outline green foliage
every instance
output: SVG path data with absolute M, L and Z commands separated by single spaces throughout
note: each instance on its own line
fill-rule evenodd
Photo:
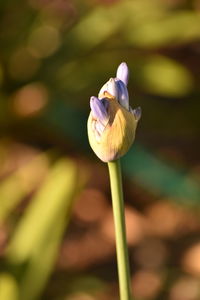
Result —
M 96 93 L 108 77 L 115 77 L 114 71 L 120 62 L 126 61 L 131 71 L 129 86 L 131 107 L 141 106 L 143 114 L 136 137 L 138 143 L 124 159 L 124 170 L 127 181 L 127 192 L 132 190 L 132 181 L 138 189 L 145 190 L 152 197 L 166 197 L 184 207 L 192 206 L 198 213 L 199 205 L 199 138 L 200 132 L 199 103 L 199 55 L 200 19 L 198 1 L 133 0 L 115 1 L 55 1 L 34 0 L 8 1 L 0 1 L 0 198 L 0 229 L 6 236 L 5 245 L 1 251 L 1 235 L 0 240 L 0 300 L 34 300 L 39 299 L 47 286 L 53 271 L 61 242 L 69 223 L 74 196 L 80 189 L 82 173 L 87 173 L 93 163 L 88 159 L 95 159 L 88 145 L 86 129 L 86 125 L 89 109 L 89 97 Z M 90 271 L 83 270 L 83 274 L 71 274 L 69 269 L 59 284 L 63 292 L 53 299 L 71 299 L 72 294 L 87 292 L 92 296 L 93 291 L 104 289 L 103 280 L 98 276 L 85 275 Z M 105 180 L 95 163 L 95 175 L 102 184 L 99 188 L 101 192 Z M 50 157 L 53 152 L 60 153 L 53 164 Z M 16 143 L 30 148 L 12 148 Z M 81 169 L 74 159 L 85 163 Z M 165 300 L 168 296 L 161 294 L 157 299 Z M 26 155 L 30 151 L 33 159 L 27 159 Z M 170 285 L 174 277 L 169 278 Z
M 36 195 L 33 198 L 24 215 L 21 219 L 14 232 L 13 237 L 8 246 L 7 256 L 7 261 L 15 270 L 12 277 L 4 274 L 0 275 L 0 281 L 4 287 L 0 292 L 0 296 L 5 300 L 22 299 L 36 299 L 41 293 L 49 277 L 55 262 L 58 249 L 65 229 L 69 221 L 70 213 L 73 199 L 76 191 L 80 183 L 77 179 L 77 169 L 73 162 L 65 159 L 61 159 L 53 166 L 48 176 Z M 15 279 L 15 272 L 21 272 L 20 280 Z M 14 191 L 18 190 L 15 187 Z

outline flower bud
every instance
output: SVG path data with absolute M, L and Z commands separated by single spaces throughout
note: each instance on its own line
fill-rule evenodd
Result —
M 98 98 L 93 96 L 90 99 L 90 103 L 91 111 L 88 120 L 88 136 L 91 147 L 95 153 L 102 161 L 107 162 L 115 160 L 121 157 L 128 151 L 134 140 L 136 127 L 141 115 L 141 109 L 139 108 L 133 110 L 129 105 L 129 98 L 128 91 L 126 86 L 128 81 L 128 66 L 124 63 L 121 63 L 117 70 L 117 78 L 112 78 L 105 84 L 104 84 L 99 93 Z

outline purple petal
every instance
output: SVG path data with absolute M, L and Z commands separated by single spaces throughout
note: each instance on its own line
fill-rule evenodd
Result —
M 117 85 L 118 95 L 118 100 L 121 105 L 128 110 L 129 110 L 129 96 L 127 88 L 123 81 L 119 80 L 120 79 L 115 79 L 116 85 Z
M 119 79 L 126 85 L 128 84 L 129 74 L 129 72 L 127 64 L 124 62 L 122 62 L 118 67 L 116 75 L 117 78 Z
M 99 100 L 97 97 L 93 96 L 90 99 L 90 105 L 92 112 L 93 117 L 99 120 L 104 124 L 108 122 L 109 117 L 108 112 L 108 104 L 109 106 L 108 100 L 104 98 L 104 99 Z

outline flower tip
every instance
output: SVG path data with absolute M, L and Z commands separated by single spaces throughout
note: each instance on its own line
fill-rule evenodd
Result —
M 90 99 L 90 104 L 91 110 L 93 106 L 95 101 L 97 101 L 98 98 L 94 96 L 91 96 Z
M 118 91 L 116 83 L 114 78 L 110 78 L 107 84 L 107 88 L 106 92 L 107 92 L 111 95 L 116 98 L 118 98 Z
M 133 110 L 131 108 L 131 112 L 132 112 L 134 116 L 136 121 L 138 122 L 140 119 L 142 114 L 142 110 L 141 107 L 137 107 L 137 108 Z
M 95 117 L 97 116 L 97 110 L 99 105 L 98 104 L 99 99 L 97 97 L 93 96 L 91 96 L 90 99 L 90 107 L 94 118 Z
M 127 62 L 122 62 L 119 66 L 121 65 L 122 66 L 127 68 L 128 70 L 128 67 L 126 63 Z
M 118 67 L 116 75 L 117 78 L 124 82 L 125 85 L 129 84 L 128 83 L 129 76 L 129 72 L 127 64 L 124 62 L 122 62 Z

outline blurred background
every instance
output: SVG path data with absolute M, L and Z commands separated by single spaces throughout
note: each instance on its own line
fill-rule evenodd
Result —
M 114 76 L 119 63 L 126 61 L 130 70 L 129 90 L 132 107 L 141 106 L 143 113 L 137 132 L 136 141 L 129 153 L 122 159 L 128 241 L 131 266 L 131 280 L 136 300 L 200 300 L 200 140 L 200 0 L 126 0 L 122 1 L 106 0 L 1 0 L 0 5 L 0 300 L 107 300 L 118 299 L 118 287 L 114 232 L 107 166 L 96 157 L 88 145 L 86 126 L 89 110 L 89 97 L 97 94 L 104 82 Z

